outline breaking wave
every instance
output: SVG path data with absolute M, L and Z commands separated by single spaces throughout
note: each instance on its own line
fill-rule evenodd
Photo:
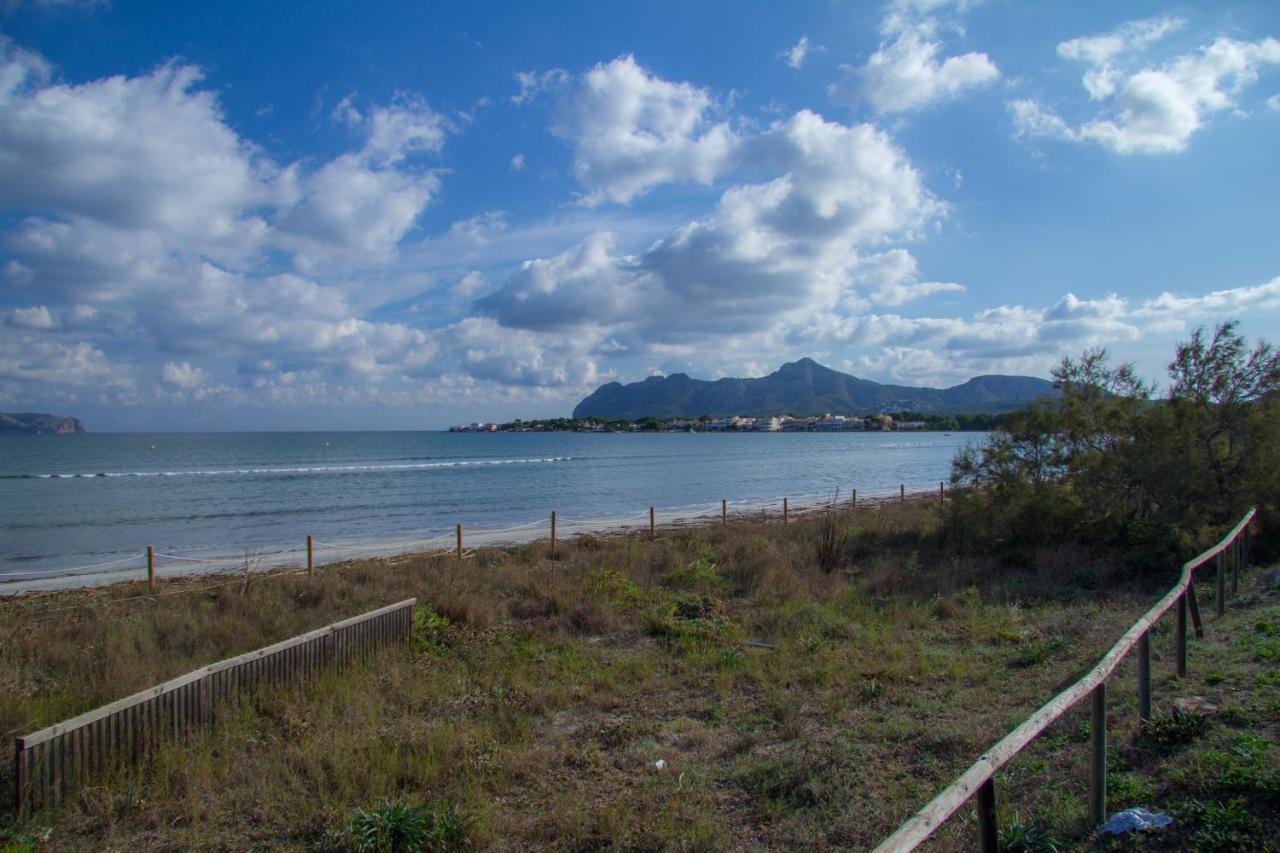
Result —
M 559 456 L 554 457 L 481 460 L 463 460 L 382 464 L 362 464 L 315 466 L 244 468 L 174 471 L 148 471 L 81 473 L 56 473 L 1 475 L 0 479 L 66 479 L 111 478 L 227 476 L 265 476 L 419 471 L 444 468 L 509 465 L 544 464 L 570 461 L 575 457 Z

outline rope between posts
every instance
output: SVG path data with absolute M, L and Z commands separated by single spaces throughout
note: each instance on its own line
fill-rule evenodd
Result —
M 18 582 L 25 580 L 37 580 L 70 576 L 82 573 L 88 575 L 104 573 L 102 572 L 88 572 L 89 569 L 97 569 L 143 559 L 144 555 L 141 553 L 107 562 L 41 572 L 34 572 L 4 575 L 0 580 L 0 584 Z

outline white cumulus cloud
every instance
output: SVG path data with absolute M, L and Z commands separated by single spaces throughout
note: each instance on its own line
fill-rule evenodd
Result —
M 503 286 L 477 303 L 477 309 L 509 327 L 535 330 L 575 328 L 611 329 L 615 341 L 625 344 L 629 335 L 644 346 L 678 344 L 710 335 L 767 331 L 788 315 L 829 309 L 859 286 L 860 248 L 875 246 L 888 239 L 910 237 L 946 209 L 925 187 L 916 169 L 885 133 L 869 125 L 846 126 L 803 111 L 743 141 L 743 155 L 754 167 L 779 176 L 765 182 L 729 186 L 710 215 L 684 224 L 636 255 L 620 254 L 608 234 L 599 234 L 560 256 L 528 261 Z M 888 301 L 906 301 L 912 289 L 955 289 L 954 285 L 917 286 L 913 265 L 903 274 L 868 285 Z
M 801 68 L 811 50 L 822 49 L 812 44 L 807 36 L 801 36 L 799 40 L 792 46 L 779 55 L 786 63 L 790 67 L 797 70 Z
M 608 62 L 599 64 L 585 73 L 561 107 L 561 117 L 553 130 L 574 146 L 574 175 L 587 191 L 582 202 L 592 206 L 607 201 L 626 203 L 659 184 L 678 181 L 709 183 L 725 168 L 738 140 L 726 123 L 711 121 L 713 103 L 709 92 L 688 83 L 663 80 L 642 67 L 629 54 Z
M 188 362 L 168 362 L 163 365 L 161 380 L 167 384 L 186 389 L 192 389 L 200 387 L 206 380 L 206 375 L 203 369 L 193 366 Z
M 1257 80 L 1264 66 L 1280 63 L 1280 40 L 1269 37 L 1250 42 L 1222 36 L 1194 51 L 1152 64 L 1145 59 L 1152 46 L 1184 24 L 1180 19 L 1162 18 L 1129 22 L 1108 33 L 1069 40 L 1058 45 L 1059 56 L 1086 65 L 1082 82 L 1091 102 L 1101 106 L 1099 113 L 1075 125 L 1033 99 L 1015 99 L 1008 106 L 1017 136 L 1045 137 L 1080 143 L 1092 142 L 1124 155 L 1135 154 L 1176 153 L 1185 150 L 1192 136 L 1215 114 L 1235 108 L 1237 95 Z
M 1001 77 L 998 68 L 986 53 L 977 51 L 947 56 L 941 35 L 948 27 L 947 23 L 927 13 L 939 10 L 946 3 L 898 3 L 890 6 L 881 27 L 882 41 L 866 63 L 860 66 L 843 66 L 846 76 L 844 81 L 831 87 L 832 94 L 843 99 L 867 103 L 878 113 L 903 112 L 954 99 L 966 93 L 992 84 Z

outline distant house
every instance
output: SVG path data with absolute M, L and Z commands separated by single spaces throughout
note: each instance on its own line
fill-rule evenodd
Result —
M 897 430 L 902 431 L 915 431 L 927 429 L 927 424 L 922 421 L 899 421 L 896 425 Z
M 754 430 L 759 431 L 774 432 L 782 429 L 784 419 L 776 416 L 771 417 L 755 419 Z

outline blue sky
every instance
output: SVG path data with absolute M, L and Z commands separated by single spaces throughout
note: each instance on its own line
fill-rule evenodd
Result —
M 1046 374 L 1061 357 L 1102 345 L 1158 381 L 1176 343 L 1197 326 L 1238 317 L 1247 336 L 1274 339 L 1280 312 L 1280 6 L 1274 3 L 1015 3 L 1010 0 L 636 3 L 159 3 L 0 0 L 0 409 L 74 413 L 97 429 L 439 428 L 455 422 L 564 414 L 597 384 L 683 370 L 695 376 L 760 375 L 802 355 L 876 381 L 947 386 L 984 372 Z

